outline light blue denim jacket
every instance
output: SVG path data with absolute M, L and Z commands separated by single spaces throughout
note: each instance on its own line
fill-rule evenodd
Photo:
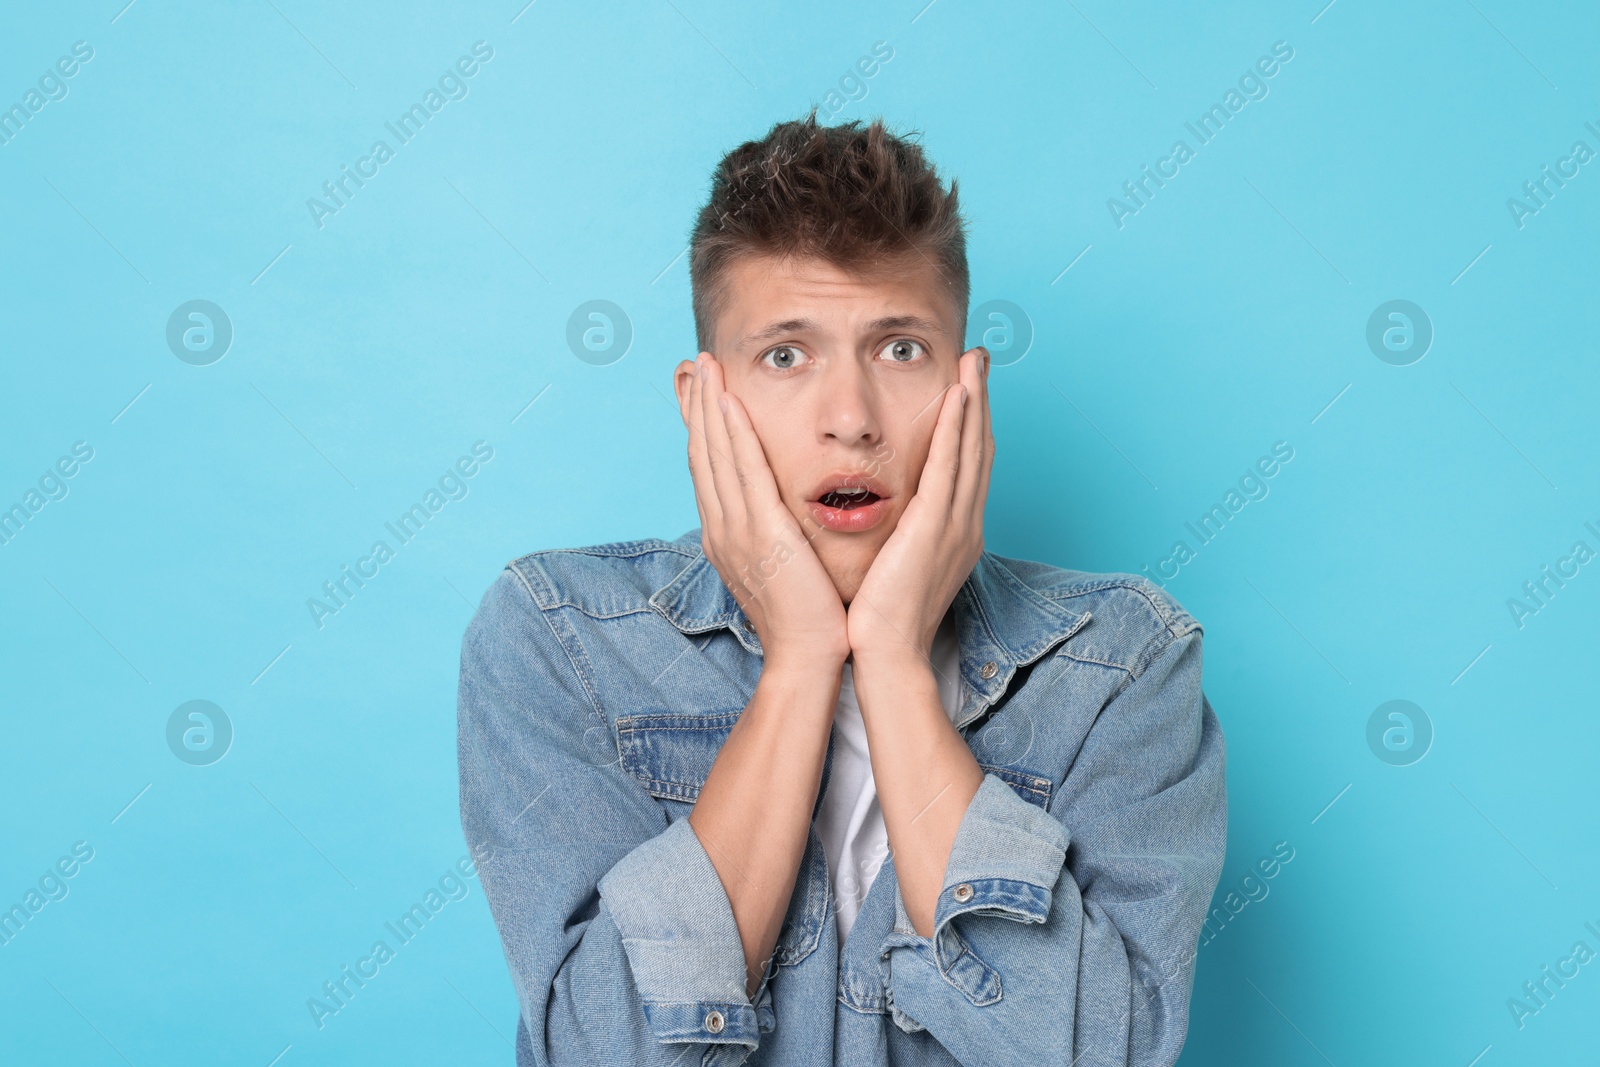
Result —
M 1201 626 L 1167 592 L 1139 575 L 1086 573 L 984 553 L 952 603 L 960 648 L 961 706 L 953 721 L 985 773 L 955 837 L 929 939 L 912 928 L 889 855 L 871 886 L 841 951 L 825 853 L 813 824 L 775 952 L 754 999 L 747 997 L 744 951 L 727 895 L 687 816 L 727 735 L 753 695 L 763 661 L 760 641 L 701 547 L 698 528 L 673 541 L 655 539 L 537 552 L 510 563 L 486 593 L 464 637 L 459 692 L 461 822 L 497 925 L 520 1006 L 517 1064 L 757 1067 L 904 1065 L 1172 1065 L 1184 1044 L 1198 935 L 1224 860 L 1226 813 L 1223 734 L 1201 688 Z M 820 788 L 826 792 L 834 754 L 831 737 Z

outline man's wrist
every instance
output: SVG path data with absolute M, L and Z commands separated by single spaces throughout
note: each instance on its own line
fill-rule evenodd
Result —
M 758 684 L 787 691 L 801 691 L 815 687 L 828 688 L 836 697 L 841 678 L 842 668 L 848 654 L 829 650 L 792 648 L 782 650 L 770 649 L 765 652 Z
M 888 679 L 900 685 L 920 685 L 935 686 L 934 669 L 930 659 L 908 643 L 900 642 L 871 648 L 853 650 L 851 656 L 852 673 L 858 688 Z

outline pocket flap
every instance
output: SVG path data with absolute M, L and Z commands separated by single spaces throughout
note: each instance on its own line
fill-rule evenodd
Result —
M 659 713 L 624 716 L 616 720 L 622 768 L 642 782 L 648 791 L 655 797 L 691 802 L 697 799 L 723 744 L 742 713 L 742 710 L 706 714 Z

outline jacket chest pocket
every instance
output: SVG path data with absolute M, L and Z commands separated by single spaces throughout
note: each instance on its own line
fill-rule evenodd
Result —
M 617 719 L 618 742 L 622 768 L 641 782 L 650 794 L 658 798 L 692 803 L 696 801 L 722 746 L 743 710 L 708 714 L 678 714 L 666 713 L 631 715 Z
M 625 716 L 616 720 L 622 768 L 643 784 L 652 797 L 694 804 L 722 747 L 743 709 L 709 714 L 656 713 Z M 985 751 L 981 746 L 975 754 L 981 769 L 1002 779 L 1022 798 L 1048 811 L 1054 780 L 1013 763 L 1003 764 L 1007 744 L 1002 743 L 997 751 Z M 987 734 L 981 740 L 991 741 Z

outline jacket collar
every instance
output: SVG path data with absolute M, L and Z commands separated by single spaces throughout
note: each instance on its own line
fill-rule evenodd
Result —
M 952 602 L 960 651 L 963 703 L 953 722 L 959 729 L 1003 696 L 1017 669 L 1032 663 L 1090 621 L 1091 613 L 1073 611 L 1032 589 L 1014 574 L 999 557 L 985 550 Z M 679 537 L 675 542 L 695 550 L 695 556 L 672 580 L 651 595 L 649 605 L 685 634 L 699 633 L 727 627 L 746 649 L 760 656 L 760 639 L 747 627 L 742 609 L 702 550 L 698 527 Z

